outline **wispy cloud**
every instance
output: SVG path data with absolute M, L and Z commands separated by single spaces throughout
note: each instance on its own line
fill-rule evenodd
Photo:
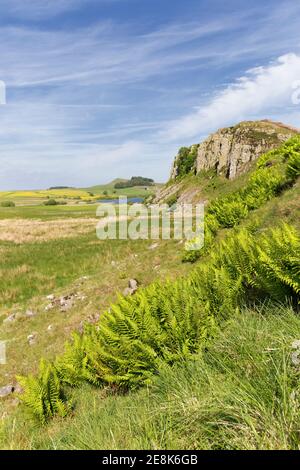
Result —
M 1 156 L 0 177 L 1 187 L 46 186 L 52 184 L 88 184 L 88 179 L 103 181 L 115 176 L 128 176 L 132 173 L 146 173 L 159 179 L 168 176 L 169 166 L 178 145 L 187 145 L 219 127 L 242 119 L 283 116 L 297 126 L 297 109 L 291 116 L 289 96 L 292 80 L 300 79 L 299 58 L 299 30 L 300 5 L 296 2 L 270 2 L 264 6 L 258 0 L 234 13 L 223 11 L 202 16 L 201 9 L 192 10 L 183 19 L 179 16 L 167 22 L 141 24 L 140 19 L 129 14 L 126 21 L 120 21 L 108 16 L 84 22 L 84 26 L 78 21 L 71 27 L 59 22 L 59 17 L 68 12 L 68 18 L 90 5 L 124 0 L 12 0 L 8 2 L 0 1 L 5 15 L 19 20 L 0 24 L 0 79 L 7 83 L 7 106 L 0 106 L 0 130 Z M 45 24 L 49 18 L 56 18 L 47 28 Z M 258 66 L 255 70 L 243 71 Z
M 168 124 L 163 132 L 167 139 L 174 140 L 184 138 L 188 139 L 204 133 L 210 132 L 215 128 L 231 124 L 243 119 L 276 113 L 281 114 L 283 108 L 292 106 L 293 83 L 300 78 L 300 56 L 292 53 L 280 57 L 273 63 L 267 66 L 255 68 L 249 71 L 246 75 L 241 77 L 233 84 L 217 95 L 207 104 L 199 108 L 198 110 Z

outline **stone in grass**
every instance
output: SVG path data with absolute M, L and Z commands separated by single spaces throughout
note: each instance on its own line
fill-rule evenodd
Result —
M 296 351 L 292 352 L 291 357 L 292 364 L 295 366 L 299 366 L 300 364 L 300 340 L 296 340 L 292 343 L 291 347 Z
M 33 311 L 29 309 L 25 312 L 26 317 L 32 317 L 36 316 L 36 312 Z
M 154 243 L 148 247 L 149 250 L 153 250 L 157 248 L 159 245 L 159 243 Z
M 137 291 L 138 287 L 138 281 L 135 279 L 130 279 L 128 283 L 128 287 L 125 288 L 123 292 L 123 295 L 126 296 L 132 295 Z
M 131 289 L 135 292 L 138 288 L 138 281 L 135 279 L 130 279 L 128 283 L 128 287 Z
M 23 389 L 18 382 L 14 385 L 10 384 L 2 387 L 0 387 L 0 398 L 4 398 L 14 393 L 20 394 L 23 393 Z
M 54 305 L 55 304 L 51 303 L 49 304 L 45 307 L 45 311 L 48 311 L 53 309 L 54 307 Z
M 4 324 L 8 323 L 12 323 L 12 322 L 16 321 L 17 317 L 18 316 L 14 313 L 10 314 L 7 318 L 6 317 L 3 321 Z
M 68 299 L 60 302 L 61 306 L 60 310 L 62 311 L 60 312 L 66 312 L 72 308 L 74 304 L 73 300 L 72 299 Z
M 3 398 L 9 395 L 14 392 L 14 386 L 10 384 L 5 386 L 4 386 L 0 388 L 0 398 Z
M 36 343 L 37 335 L 39 335 L 35 332 L 33 332 L 33 333 L 27 336 L 27 340 L 30 346 L 34 345 Z

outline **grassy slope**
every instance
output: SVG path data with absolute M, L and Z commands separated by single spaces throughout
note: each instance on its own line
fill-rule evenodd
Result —
M 18 346 L 11 345 L 13 369 L 4 373 L 23 372 L 35 368 L 40 355 L 51 357 L 61 350 L 63 342 L 82 317 L 93 312 L 98 312 L 114 298 L 116 288 L 121 289 L 126 286 L 126 280 L 130 277 L 138 277 L 145 285 L 158 276 L 153 268 L 159 263 L 159 275 L 164 277 L 167 273 L 175 277 L 189 269 L 180 264 L 181 252 L 177 244 L 164 242 L 154 253 L 145 249 L 149 242 L 135 242 L 131 245 L 113 241 L 108 250 L 88 235 L 71 240 L 47 243 L 36 250 L 36 245 L 15 247 L 2 243 L 1 250 L 11 250 L 11 260 L 17 267 L 24 257 L 40 270 L 44 278 L 36 278 L 27 287 L 29 293 L 33 289 L 34 297 L 20 298 L 17 307 L 23 309 L 27 306 L 39 308 L 42 295 L 49 293 L 49 284 L 43 282 L 51 272 L 55 279 L 53 291 L 62 292 L 64 288 L 77 289 L 76 278 L 89 273 L 91 277 L 85 286 L 79 286 L 80 291 L 88 295 L 89 301 L 84 308 L 80 305 L 67 315 L 56 312 L 51 313 L 51 319 L 40 315 L 31 319 L 22 320 L 4 332 L 18 339 Z M 59 447 L 77 446 L 83 448 L 88 445 L 84 436 L 78 432 L 78 425 L 86 434 L 89 421 L 99 428 L 99 422 L 108 420 L 107 426 L 113 428 L 115 420 L 124 419 L 124 426 L 120 427 L 118 438 L 114 437 L 116 448 L 122 448 L 122 438 L 125 442 L 124 447 L 156 447 L 181 446 L 178 440 L 180 436 L 166 443 L 163 431 L 169 423 L 164 424 L 164 420 L 154 426 L 145 434 L 144 423 L 142 427 L 145 437 L 150 436 L 149 441 L 135 441 L 130 433 L 133 424 L 116 408 L 129 406 L 128 414 L 132 415 L 131 401 L 136 399 L 131 397 L 113 397 L 105 400 L 103 415 L 93 414 L 94 418 L 89 414 L 84 427 L 81 412 L 73 420 L 68 419 L 67 429 L 59 419 L 43 433 L 44 442 L 37 442 L 36 446 L 51 446 L 47 439 L 47 433 L 55 435 Z M 299 182 L 279 197 L 270 201 L 263 207 L 251 213 L 247 219 L 243 221 L 243 225 L 255 223 L 262 228 L 272 225 L 276 225 L 278 220 L 285 220 L 299 226 L 299 215 L 300 187 Z M 219 177 L 208 179 L 201 175 L 196 177 L 199 184 L 205 181 L 201 186 L 201 198 L 211 199 L 243 186 L 249 175 L 244 175 L 230 184 Z M 159 396 L 152 391 L 140 392 L 133 396 L 137 398 L 138 414 L 143 408 L 139 400 L 145 400 L 147 411 L 141 411 L 149 423 L 149 409 L 161 405 Z M 89 389 L 76 392 L 80 411 L 82 406 L 85 413 L 90 399 L 97 409 L 103 397 L 99 391 Z M 72 218 L 80 208 L 62 207 L 53 208 L 41 208 L 44 212 L 41 218 L 51 218 L 72 212 Z M 29 348 L 26 342 L 26 336 L 34 330 L 42 333 L 42 338 L 34 348 Z M 26 216 L 39 218 L 39 208 L 24 208 Z M 101 441 L 102 437 L 96 434 L 99 448 L 113 447 L 112 441 Z M 44 330 L 50 322 L 55 324 L 54 332 L 45 334 Z M 117 260 L 119 264 L 118 273 L 111 266 L 111 261 Z M 21 273 L 19 283 L 22 291 L 26 273 Z M 13 213 L 21 209 L 1 209 L 2 213 Z M 11 292 L 17 282 L 12 282 L 4 291 Z M 20 434 L 12 438 L 17 440 L 11 446 L 19 446 Z M 76 433 L 81 442 L 73 440 L 72 432 Z M 26 440 L 22 445 L 26 447 L 32 445 Z M 222 237 L 227 230 L 222 230 L 218 236 Z M 108 419 L 115 412 L 114 421 Z M 90 217 L 90 206 L 86 206 Z M 158 441 L 154 435 L 161 435 Z M 84 393 L 87 397 L 84 404 Z M 44 307 L 45 297 L 41 306 Z M 203 445 L 197 441 L 197 446 Z
M 173 278 L 188 272 L 192 267 L 181 264 L 181 254 L 177 241 L 161 241 L 155 249 L 148 249 L 153 243 L 147 240 L 129 241 L 115 240 L 99 241 L 94 230 L 85 235 L 78 235 L 71 238 L 27 243 L 17 245 L 11 242 L 0 242 L 1 259 L 0 264 L 1 277 L 0 292 L 0 339 L 9 341 L 7 345 L 8 364 L 0 367 L 0 386 L 13 381 L 16 373 L 26 373 L 35 369 L 42 355 L 51 359 L 60 351 L 73 330 L 78 328 L 81 321 L 104 310 L 127 286 L 129 278 L 137 278 L 141 286 L 145 286 L 155 279 L 169 277 Z M 90 206 L 75 207 L 57 206 L 55 207 L 27 207 L 11 209 L 10 215 L 27 219 L 35 218 L 43 220 L 56 219 L 59 225 L 61 219 L 68 217 L 95 217 L 95 207 L 92 214 Z M 67 313 L 61 313 L 58 307 L 46 313 L 45 308 L 49 303 L 45 296 L 53 293 L 57 297 L 76 291 L 87 300 L 77 302 Z M 28 345 L 27 336 L 34 332 L 38 332 L 38 342 L 33 346 Z M 18 318 L 15 322 L 3 324 L 3 319 L 15 312 Z M 26 317 L 25 313 L 28 308 L 37 313 L 33 318 Z M 8 209 L 1 208 L 0 216 L 7 218 Z M 46 328 L 51 324 L 53 329 L 49 332 Z
M 103 194 L 104 191 L 107 191 L 109 195 L 114 196 L 126 195 L 129 197 L 144 197 L 156 191 L 162 184 L 157 184 L 154 186 L 149 186 L 146 191 L 144 186 L 136 187 L 132 187 L 120 189 L 115 189 L 114 187 L 115 183 L 125 181 L 121 179 L 116 179 L 111 182 L 107 184 L 101 185 L 92 186 L 85 189 L 96 194 Z
M 300 423 L 297 397 L 299 392 L 298 378 L 300 372 L 291 362 L 292 342 L 300 336 L 300 320 L 289 308 L 270 306 L 257 310 L 247 310 L 230 321 L 224 331 L 220 332 L 212 345 L 201 357 L 174 367 L 165 367 L 152 387 L 123 396 L 109 395 L 107 391 L 101 391 L 88 386 L 75 390 L 73 398 L 76 404 L 76 414 L 66 419 L 56 419 L 43 429 L 34 427 L 26 421 L 26 416 L 19 416 L 14 425 L 2 429 L 3 448 L 54 449 L 232 449 L 299 449 L 298 431 Z
M 43 206 L 39 205 L 33 206 L 27 205 L 29 206 L 22 206 L 3 208 L 5 207 L 0 207 L 0 219 L 14 219 L 18 218 L 23 219 L 49 220 L 53 220 L 61 218 L 72 217 L 80 217 L 78 218 L 87 217 L 95 217 L 96 213 L 96 208 L 92 205 L 82 205 L 78 206 L 74 205 L 68 206 L 69 205 L 55 206 Z

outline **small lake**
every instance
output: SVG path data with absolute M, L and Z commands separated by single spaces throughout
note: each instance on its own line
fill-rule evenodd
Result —
M 144 198 L 140 197 L 128 197 L 127 199 L 127 203 L 142 203 L 144 200 Z M 96 202 L 103 203 L 118 204 L 120 203 L 119 198 L 114 198 L 116 199 L 101 199 Z

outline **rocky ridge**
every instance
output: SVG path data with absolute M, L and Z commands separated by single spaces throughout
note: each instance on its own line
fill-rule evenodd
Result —
M 267 120 L 260 121 L 244 121 L 235 126 L 220 129 L 197 146 L 196 156 L 192 170 L 196 174 L 203 170 L 208 170 L 212 169 L 216 170 L 217 174 L 223 175 L 230 179 L 232 179 L 246 171 L 249 167 L 250 163 L 255 160 L 262 154 L 279 146 L 286 140 L 299 132 L 299 130 L 284 124 Z M 176 157 L 173 166 L 171 174 L 171 179 L 175 179 L 178 175 L 178 157 Z M 191 150 L 196 147 L 192 145 Z
M 282 143 L 300 132 L 298 129 L 292 127 L 279 122 L 275 122 L 268 120 L 260 121 L 244 121 L 234 126 L 223 128 L 212 134 L 200 144 L 195 144 L 190 147 L 182 147 L 175 158 L 171 171 L 170 182 L 159 190 L 152 202 L 156 203 L 165 202 L 176 197 L 177 202 L 192 202 L 197 191 L 197 188 L 187 188 L 183 191 L 181 185 L 182 177 L 189 174 L 196 175 L 204 171 L 213 171 L 217 174 L 231 180 L 248 171 L 252 163 L 262 154 L 280 146 Z

